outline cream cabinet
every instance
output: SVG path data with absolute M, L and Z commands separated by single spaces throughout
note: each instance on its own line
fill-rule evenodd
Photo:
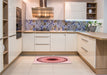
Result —
M 86 9 L 87 5 L 86 7 L 86 2 L 65 2 L 65 19 L 86 19 Z
M 18 39 L 16 39 L 17 47 L 16 48 L 19 55 L 22 51 L 22 38 Z
M 3 29 L 2 30 L 3 26 L 2 22 L 4 21 L 2 21 L 3 15 L 2 16 L 3 12 L 2 14 L 3 10 L 2 12 L 3 8 L 2 10 L 3 4 L 2 0 L 0 0 L 0 38 L 2 38 L 2 34 L 4 33 L 2 31 Z
M 77 34 L 67 33 L 66 36 L 66 51 L 77 51 Z
M 51 51 L 65 51 L 65 47 L 66 35 L 65 33 L 52 33 L 51 36 Z
M 50 41 L 51 43 L 50 37 L 50 33 L 36 33 L 35 36 L 35 51 L 50 51 L 50 43 L 51 45 Z
M 95 69 L 96 67 L 96 39 L 91 38 L 86 36 L 80 35 L 78 35 L 78 51 L 80 54 L 81 55 L 86 59 L 84 60 L 87 60 Z
M 34 42 L 35 42 L 34 33 L 23 33 L 23 51 L 35 51 L 35 47 Z
M 8 43 L 9 55 L 9 64 L 16 58 L 18 54 L 17 50 L 16 46 L 17 48 L 16 36 L 11 36 L 13 37 L 9 37 L 9 42 L 8 40 L 9 45 Z
M 8 0 L 8 17 L 9 15 L 8 20 L 8 32 L 9 36 L 15 35 L 16 33 L 16 0 Z
M 0 40 L 0 73 L 3 69 L 3 42 L 4 41 Z

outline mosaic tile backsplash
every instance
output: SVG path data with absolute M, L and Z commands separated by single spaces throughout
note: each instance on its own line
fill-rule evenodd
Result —
M 71 21 L 57 20 L 26 20 L 25 30 L 29 30 L 38 31 L 47 31 L 56 30 L 69 31 L 86 31 L 86 26 L 88 23 L 88 21 Z

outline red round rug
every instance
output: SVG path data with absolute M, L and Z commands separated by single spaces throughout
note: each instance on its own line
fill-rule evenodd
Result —
M 68 61 L 68 59 L 63 57 L 58 57 L 53 56 L 49 57 L 41 57 L 37 59 L 38 62 L 47 63 L 60 63 Z

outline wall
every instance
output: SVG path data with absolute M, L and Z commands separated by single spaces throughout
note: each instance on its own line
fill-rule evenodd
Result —
M 48 6 L 50 7 L 54 7 L 54 17 L 55 15 L 54 19 L 59 20 L 63 20 L 64 18 L 64 2 L 65 0 L 52 0 L 48 0 Z M 25 1 L 26 5 L 26 9 L 27 7 L 26 12 L 26 19 L 29 20 L 33 19 L 32 16 L 32 12 L 31 8 L 34 7 L 38 7 L 39 5 L 39 0 L 22 0 Z M 73 1 L 78 2 L 91 2 L 94 0 L 67 0 L 65 1 L 72 1 L 75 2 Z
M 104 0 L 104 32 L 107 33 L 107 0 Z

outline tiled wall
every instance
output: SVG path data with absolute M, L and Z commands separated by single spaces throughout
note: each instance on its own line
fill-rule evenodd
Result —
M 30 30 L 43 31 L 48 30 L 46 31 L 57 30 L 62 30 L 65 31 L 63 30 L 74 31 L 86 31 L 85 25 L 86 26 L 88 22 L 89 21 L 71 21 L 57 20 L 26 20 L 25 30 Z

